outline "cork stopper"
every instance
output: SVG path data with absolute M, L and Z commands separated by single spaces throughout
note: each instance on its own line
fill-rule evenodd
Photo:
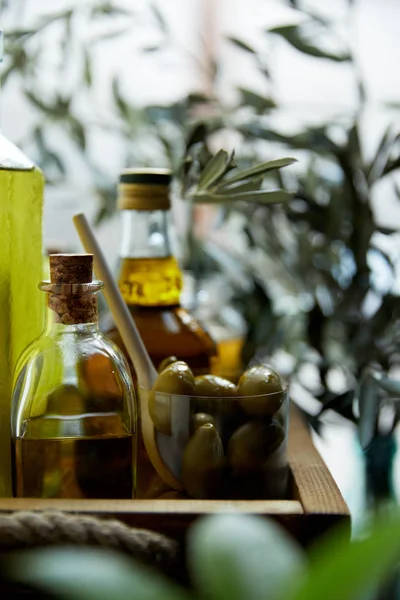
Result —
M 90 283 L 92 282 L 93 260 L 93 255 L 89 254 L 50 254 L 49 258 L 50 266 L 50 281 L 54 284 L 79 284 Z
M 49 258 L 50 268 L 50 284 L 41 288 L 49 291 L 47 304 L 54 313 L 54 322 L 70 325 L 93 322 L 97 321 L 97 301 L 92 284 L 93 254 L 51 254 Z

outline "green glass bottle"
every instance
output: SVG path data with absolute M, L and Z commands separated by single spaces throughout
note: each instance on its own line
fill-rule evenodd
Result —
M 42 258 L 42 212 L 44 179 L 42 174 L 29 159 L 0 133 L 0 323 L 0 497 L 11 496 L 11 458 L 10 419 L 12 378 L 18 357 L 22 351 L 40 332 L 43 324 L 44 308 L 37 282 L 41 280 Z M 2 58 L 3 35 L 0 31 L 0 61 Z

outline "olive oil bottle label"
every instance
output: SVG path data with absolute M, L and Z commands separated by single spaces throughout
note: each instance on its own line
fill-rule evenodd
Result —
M 177 261 L 173 256 L 159 258 L 126 258 L 123 260 L 121 272 L 119 280 L 119 287 L 122 295 L 125 301 L 128 305 L 151 306 L 169 306 L 178 305 L 182 286 L 182 276 Z

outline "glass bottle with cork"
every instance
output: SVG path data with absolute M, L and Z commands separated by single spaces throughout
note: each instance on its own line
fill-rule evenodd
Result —
M 167 356 L 174 356 L 188 363 L 195 375 L 210 373 L 216 360 L 217 353 L 214 341 L 193 316 L 180 305 L 180 296 L 182 285 L 182 274 L 171 247 L 169 186 L 171 179 L 171 171 L 163 169 L 126 169 L 121 174 L 119 183 L 118 206 L 122 213 L 123 226 L 118 275 L 118 283 L 121 293 L 133 316 L 144 343 L 157 369 Z M 138 479 L 137 483 L 138 497 L 156 497 L 167 490 L 150 464 L 139 431 L 138 470 Z M 104 324 L 110 338 L 124 350 L 122 341 L 117 329 Z M 135 378 L 134 368 L 131 364 L 133 378 Z
M 40 283 L 40 289 L 47 293 L 47 322 L 42 335 L 29 345 L 20 358 L 16 369 L 12 407 L 13 481 L 14 495 L 20 497 L 63 498 L 132 498 L 135 485 L 136 435 L 136 413 L 132 381 L 129 374 L 129 368 L 121 351 L 99 331 L 97 315 L 97 293 L 102 287 L 102 282 L 92 280 L 93 255 L 57 255 L 50 255 L 50 281 Z

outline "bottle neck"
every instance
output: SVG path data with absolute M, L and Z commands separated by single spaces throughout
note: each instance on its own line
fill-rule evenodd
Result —
M 121 252 L 120 254 L 122 258 L 164 258 L 172 255 L 169 225 L 170 211 L 166 210 L 124 210 L 122 213 L 122 235 Z
M 52 312 L 49 308 L 46 312 L 46 316 L 44 333 L 47 335 L 54 336 L 68 334 L 93 335 L 100 332 L 98 322 L 72 324 L 68 325 L 61 323 L 57 322 L 54 318 Z
M 177 261 L 172 253 L 172 249 L 169 222 L 170 215 L 168 210 L 125 210 L 122 214 L 122 239 L 120 256 L 121 260 L 119 279 L 119 287 L 126 304 L 133 306 L 152 307 L 163 306 L 175 306 L 179 305 L 182 286 L 182 275 Z
M 47 303 L 45 330 L 46 334 L 76 333 L 85 334 L 94 333 L 99 330 L 98 321 L 97 297 L 95 292 L 90 291 L 83 293 L 65 294 L 51 292 L 47 293 Z

